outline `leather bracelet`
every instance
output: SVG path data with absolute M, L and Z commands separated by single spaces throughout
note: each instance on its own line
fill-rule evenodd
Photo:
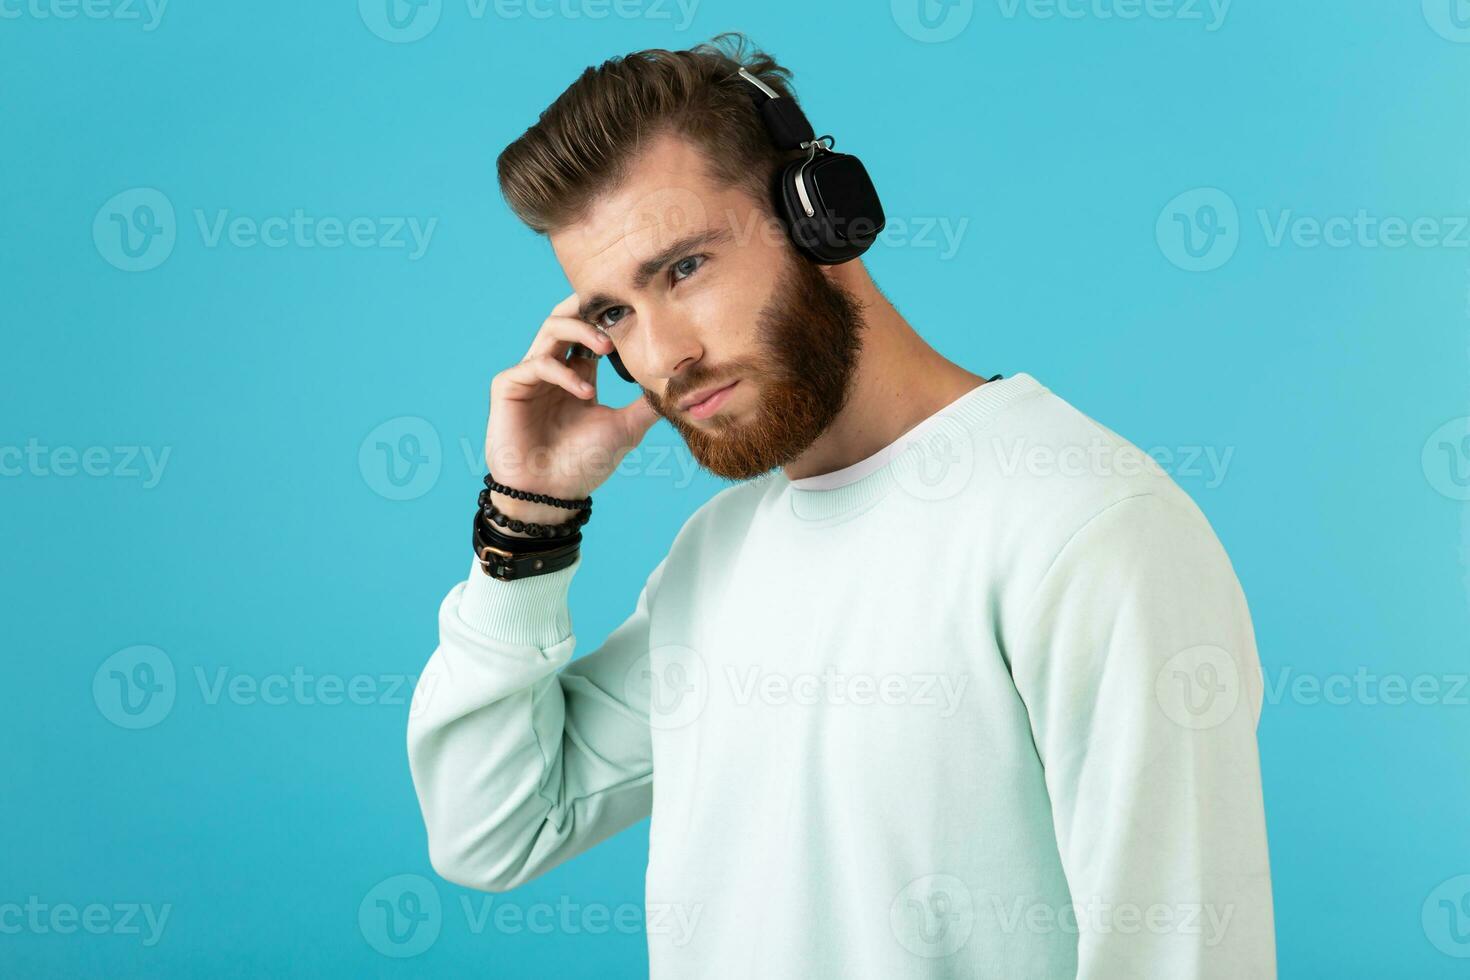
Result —
M 533 538 L 506 533 L 485 518 L 484 514 L 477 514 L 477 523 L 482 541 L 516 554 L 546 551 L 581 542 L 582 538 L 580 530 L 569 536 L 553 540 Z
M 548 548 L 525 550 L 510 548 L 495 542 L 504 538 L 498 534 L 493 537 L 482 523 L 481 514 L 477 512 L 474 520 L 472 538 L 474 552 L 483 572 L 489 576 L 502 581 L 509 581 L 557 571 L 573 564 L 580 554 L 581 534 L 577 533 L 574 539 Z

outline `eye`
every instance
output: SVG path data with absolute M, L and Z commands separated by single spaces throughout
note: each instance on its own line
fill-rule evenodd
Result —
M 685 257 L 674 264 L 671 268 L 672 279 L 676 282 L 681 281 L 692 275 L 705 261 L 706 256 L 700 255 Z
M 619 323 L 626 314 L 627 307 L 621 306 L 613 306 L 605 310 L 594 318 L 594 324 L 605 330 L 611 330 Z

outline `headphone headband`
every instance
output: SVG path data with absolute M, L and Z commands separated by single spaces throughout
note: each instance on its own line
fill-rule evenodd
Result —
M 792 99 L 784 98 L 742 66 L 737 73 L 755 88 L 752 97 L 774 144 L 781 150 L 805 149 L 814 138 L 814 130 L 798 104 Z

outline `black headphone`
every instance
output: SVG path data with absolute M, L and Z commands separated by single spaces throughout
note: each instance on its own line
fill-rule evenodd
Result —
M 885 227 L 885 216 L 879 197 L 862 162 L 855 156 L 834 151 L 835 139 L 828 134 L 818 138 L 798 103 L 781 95 L 741 66 L 737 74 L 754 87 L 751 94 L 774 145 L 782 151 L 807 150 L 807 156 L 781 167 L 773 186 L 775 213 L 799 252 L 816 264 L 831 265 L 849 261 L 865 253 Z M 621 378 L 636 383 L 615 350 L 607 356 Z

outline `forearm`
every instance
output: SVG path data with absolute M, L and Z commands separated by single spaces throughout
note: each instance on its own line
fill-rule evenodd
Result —
M 442 876 L 472 887 L 498 891 L 527 859 L 531 844 L 556 801 L 541 792 L 561 739 L 563 712 L 557 671 L 570 659 L 574 645 L 565 595 L 575 568 L 506 583 L 486 576 L 476 565 L 469 580 L 449 592 L 439 610 L 440 640 L 419 681 L 408 726 L 409 761 L 428 836 L 431 862 Z
M 495 892 L 511 889 L 649 815 L 652 801 L 652 752 L 646 698 L 626 681 L 648 657 L 651 595 L 656 591 L 663 563 L 650 574 L 633 611 L 597 649 L 571 663 L 575 642 L 566 595 L 581 559 L 563 570 L 509 581 L 495 580 L 476 568 L 446 596 L 440 610 L 440 641 L 421 680 L 409 726 L 409 762 L 428 832 L 431 861 L 440 875 L 467 886 Z

